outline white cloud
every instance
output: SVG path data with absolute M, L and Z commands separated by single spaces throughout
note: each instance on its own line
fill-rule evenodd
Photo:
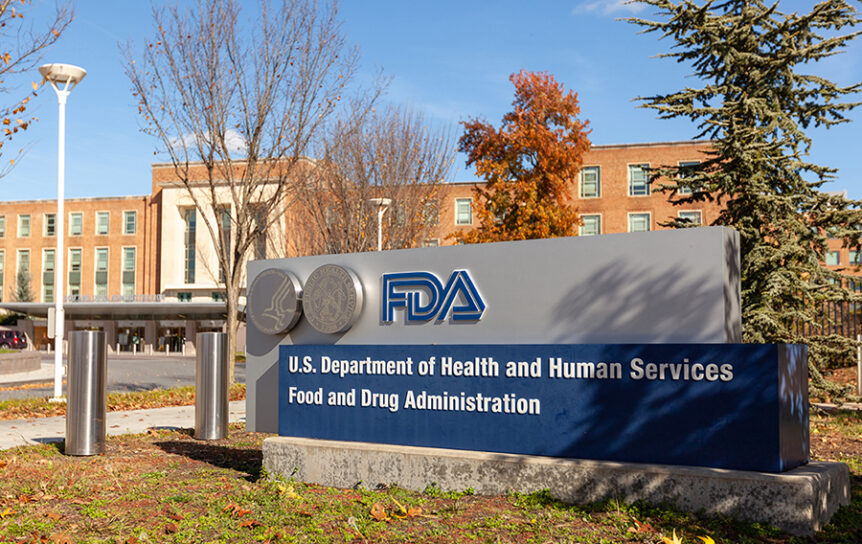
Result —
M 231 154 L 240 154 L 246 150 L 246 143 L 241 134 L 233 129 L 228 129 L 225 134 L 225 144 Z M 188 133 L 179 138 L 172 138 L 170 143 L 171 147 L 178 148 L 182 148 L 183 144 L 188 148 L 194 147 L 195 139 L 195 135 Z
M 589 0 L 582 2 L 573 9 L 573 14 L 593 14 L 606 16 L 623 13 L 635 14 L 643 11 L 646 5 L 638 3 L 627 3 L 629 0 Z

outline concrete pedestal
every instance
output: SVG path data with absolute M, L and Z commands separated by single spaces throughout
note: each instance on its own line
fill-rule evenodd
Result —
M 479 494 L 499 494 L 511 490 L 528 493 L 548 488 L 556 499 L 571 503 L 583 504 L 617 497 L 628 502 L 643 499 L 656 504 L 670 504 L 682 511 L 722 514 L 741 519 L 768 523 L 796 535 L 807 535 L 822 528 L 841 505 L 850 504 L 849 469 L 842 463 L 812 462 L 782 474 L 678 466 L 635 464 L 403 446 L 284 437 L 267 438 L 263 444 L 263 464 L 268 473 L 327 486 L 349 488 L 360 482 L 370 488 L 379 483 L 392 484 L 419 492 L 432 482 L 444 490 L 462 490 L 471 486 Z

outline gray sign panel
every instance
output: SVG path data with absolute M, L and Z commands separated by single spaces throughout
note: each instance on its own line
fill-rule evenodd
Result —
M 336 265 L 354 273 L 360 285 L 360 310 L 353 323 L 333 333 L 316 329 L 305 315 L 285 334 L 269 334 L 248 323 L 247 418 L 249 430 L 273 432 L 277 431 L 277 344 L 416 344 L 707 343 L 739 342 L 741 338 L 738 233 L 725 227 L 700 228 L 637 233 L 309 257 L 249 262 L 248 285 L 268 269 L 284 270 L 295 276 L 303 289 L 314 271 L 325 265 Z

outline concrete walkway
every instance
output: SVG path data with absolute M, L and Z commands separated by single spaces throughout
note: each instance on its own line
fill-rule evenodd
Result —
M 150 427 L 167 428 L 194 428 L 194 406 L 183 406 L 107 413 L 106 421 L 106 435 L 116 435 L 145 432 Z M 18 446 L 63 441 L 65 436 L 66 416 L 0 421 L 0 451 Z M 229 402 L 229 419 L 231 423 L 245 421 L 245 400 Z

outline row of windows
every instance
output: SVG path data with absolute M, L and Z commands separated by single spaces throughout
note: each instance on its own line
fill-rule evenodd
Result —
M 94 259 L 95 267 L 93 281 L 93 293 L 97 296 L 108 296 L 109 248 L 95 248 Z M 54 302 L 55 268 L 55 249 L 42 249 L 42 281 L 43 289 L 42 302 Z M 81 295 L 81 271 L 84 252 L 82 248 L 69 248 L 68 253 L 68 295 L 73 296 Z M 136 247 L 123 247 L 122 252 L 122 295 L 135 295 Z M 29 249 L 17 249 L 16 275 L 22 273 L 31 276 L 31 253 Z M 0 297 L 2 297 L 5 269 L 5 250 L 0 249 Z
M 830 251 L 826 253 L 825 265 L 830 266 L 841 266 L 840 251 Z M 862 255 L 859 251 L 851 250 L 848 254 L 848 264 L 856 266 L 862 265 Z
M 649 212 L 634 212 L 628 214 L 628 232 L 647 232 L 652 230 L 652 214 Z M 579 229 L 579 235 L 584 236 L 598 235 L 602 233 L 602 214 L 584 214 L 580 216 L 583 223 Z M 702 211 L 680 211 L 677 216 L 681 219 L 685 219 L 696 225 L 702 225 Z
M 651 187 L 649 171 L 649 164 L 634 164 L 628 166 L 628 196 L 649 196 L 651 192 Z M 602 193 L 601 170 L 599 166 L 582 167 L 580 175 L 579 192 L 581 198 L 600 198 Z M 677 193 L 681 195 L 691 194 L 691 188 L 681 186 Z M 699 162 L 680 162 L 678 166 L 683 167 L 696 166 Z
M 96 211 L 95 235 L 110 235 L 110 211 Z M 137 211 L 123 211 L 123 217 L 122 234 L 127 235 L 135 235 L 137 228 Z M 70 212 L 69 217 L 69 236 L 82 236 L 83 228 L 83 212 Z M 17 219 L 17 236 L 22 238 L 31 237 L 31 214 L 18 214 Z M 43 236 L 47 237 L 56 236 L 56 213 L 45 213 L 43 217 Z M 0 214 L 0 239 L 6 236 L 6 217 Z

